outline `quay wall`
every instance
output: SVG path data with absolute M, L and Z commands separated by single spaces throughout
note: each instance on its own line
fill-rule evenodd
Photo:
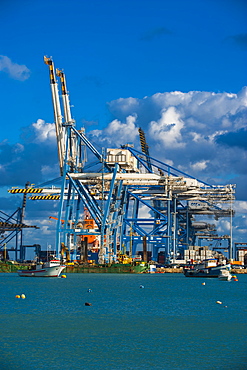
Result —
M 79 267 L 73 267 L 71 266 L 66 268 L 65 272 L 68 273 L 147 273 L 148 271 L 149 270 L 143 271 L 139 271 L 132 268 L 128 268 L 127 265 L 125 269 L 121 268 L 116 268 L 116 266 L 112 267 L 113 268 L 105 267 L 100 267 L 102 268 L 94 267 L 83 267 L 85 268 Z M 26 269 L 29 267 L 26 265 L 22 264 L 0 263 L 0 273 L 17 273 L 18 270 Z M 163 268 L 158 268 L 156 269 L 156 273 L 183 273 L 183 269 L 182 267 L 178 268 L 165 268 L 161 267 Z M 247 274 L 247 268 L 243 269 L 232 269 L 231 272 L 233 274 Z

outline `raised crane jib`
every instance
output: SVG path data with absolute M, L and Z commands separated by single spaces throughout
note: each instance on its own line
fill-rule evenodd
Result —
M 69 95 L 67 90 L 65 74 L 62 70 L 58 69 L 55 70 L 53 62 L 51 58 L 44 56 L 44 62 L 49 66 L 50 74 L 50 83 L 52 94 L 55 121 L 58 147 L 58 151 L 61 175 L 62 175 L 65 162 L 70 166 L 69 172 L 80 172 L 84 162 L 81 156 L 81 146 L 84 145 L 103 163 L 104 163 L 102 156 L 82 132 L 77 131 L 75 127 L 75 122 L 72 118 L 70 106 Z M 59 96 L 58 87 L 56 79 L 56 75 L 59 77 L 61 86 L 64 118 L 62 116 Z M 109 172 L 113 170 L 105 164 L 103 165 L 108 168 Z
M 44 56 L 44 61 L 49 67 L 50 78 L 50 82 L 52 97 L 55 123 L 57 140 L 58 151 L 58 155 L 60 170 L 60 174 L 63 175 L 64 160 L 65 152 L 65 144 L 64 129 L 62 125 L 62 116 L 60 103 L 57 83 L 55 74 L 55 70 L 53 62 L 51 58 L 49 57 Z
M 66 81 L 65 75 L 63 71 L 59 69 L 56 69 L 56 74 L 60 79 L 60 83 L 62 92 L 62 96 L 64 116 L 64 125 L 69 126 L 75 126 L 75 122 L 72 118 L 70 106 L 69 95 L 67 90 Z M 74 131 L 67 131 L 69 137 L 68 146 L 68 163 L 70 166 L 70 171 L 73 172 L 78 166 L 82 169 L 82 163 L 80 163 L 80 146 L 76 135 L 72 132 Z

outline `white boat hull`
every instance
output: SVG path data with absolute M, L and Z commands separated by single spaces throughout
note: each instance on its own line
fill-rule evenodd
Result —
M 56 265 L 58 266 L 46 267 L 37 269 L 25 270 L 18 271 L 18 275 L 22 277 L 59 277 L 61 273 L 65 268 L 67 266 L 60 265 Z
M 187 277 L 194 277 L 213 278 L 218 278 L 222 273 L 222 271 L 231 269 L 229 263 L 228 265 L 211 267 L 207 267 L 191 268 L 185 268 L 184 271 L 184 275 Z
M 222 270 L 219 275 L 218 278 L 219 280 L 224 281 L 230 281 L 232 278 L 232 276 L 228 270 Z

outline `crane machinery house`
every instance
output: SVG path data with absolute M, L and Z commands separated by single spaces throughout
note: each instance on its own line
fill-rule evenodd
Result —
M 137 160 L 128 149 L 109 149 L 108 147 L 107 152 L 106 163 L 111 166 L 113 166 L 117 163 L 118 163 L 120 167 L 124 169 L 128 172 L 139 172 L 139 170 L 137 166 Z

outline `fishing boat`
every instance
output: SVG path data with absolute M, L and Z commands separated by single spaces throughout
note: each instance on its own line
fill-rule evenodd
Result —
M 227 270 L 225 271 L 230 271 L 230 264 L 224 264 L 226 265 L 218 264 L 216 259 L 207 259 L 197 264 L 192 264 L 188 266 L 185 267 L 183 271 L 185 276 L 188 277 L 218 278 L 221 273 L 222 275 L 222 271 Z
M 59 277 L 61 273 L 65 268 L 66 267 L 65 265 L 61 265 L 59 260 L 50 260 L 50 261 L 42 263 L 38 263 L 34 265 L 32 265 L 30 269 L 17 271 L 18 275 L 22 277 Z
M 229 270 L 227 269 L 222 269 L 221 268 L 220 273 L 218 277 L 219 280 L 226 281 L 230 281 L 232 278 L 232 276 Z

